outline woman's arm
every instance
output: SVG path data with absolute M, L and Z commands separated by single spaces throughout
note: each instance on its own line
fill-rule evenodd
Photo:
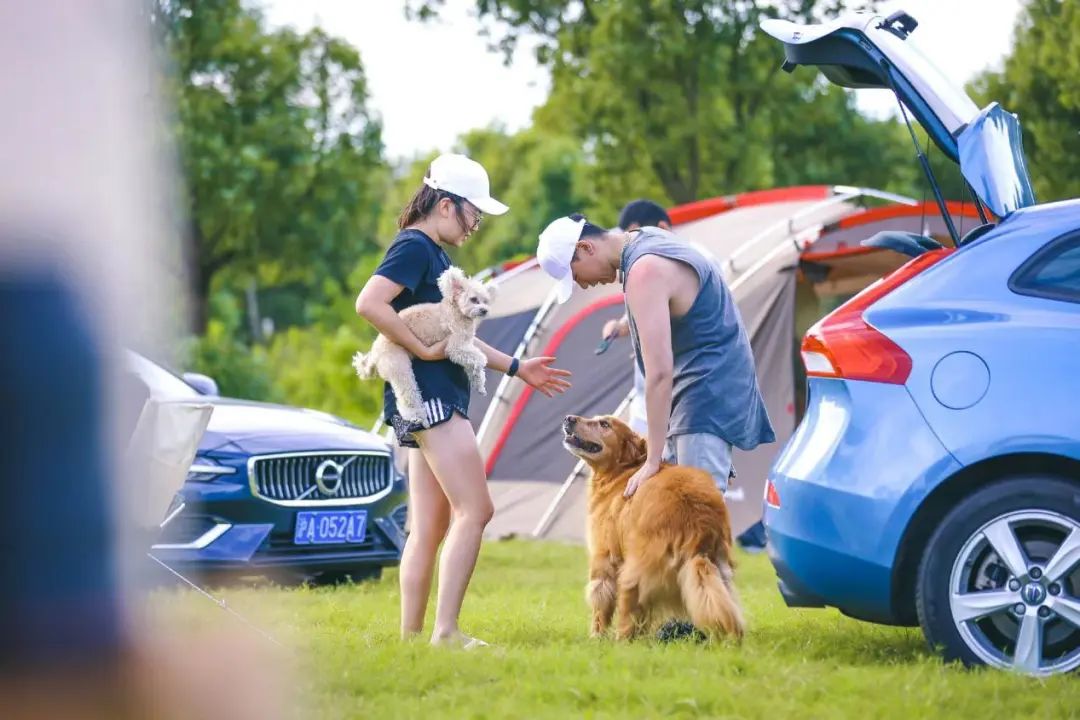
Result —
M 554 357 L 537 357 L 520 361 L 517 376 L 529 385 L 546 396 L 551 397 L 556 393 L 561 393 L 570 387 L 570 383 L 564 379 L 572 375 L 569 371 L 550 367 L 550 363 L 554 361 Z M 512 361 L 511 357 L 475 338 L 474 343 L 486 355 L 488 368 L 504 373 L 508 371 Z
M 445 358 L 446 340 L 427 346 L 411 331 L 390 304 L 405 287 L 380 275 L 373 275 L 364 286 L 357 298 L 355 307 L 357 314 L 369 322 L 388 339 L 404 348 L 417 358 L 424 360 L 436 360 Z
M 499 372 L 504 373 L 509 369 L 512 358 L 508 355 L 488 345 L 477 337 L 473 341 L 476 346 L 481 350 L 487 359 L 486 367 Z

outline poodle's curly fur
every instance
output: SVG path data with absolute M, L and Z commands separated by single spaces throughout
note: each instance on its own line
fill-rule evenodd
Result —
M 447 359 L 466 368 L 472 389 L 486 395 L 485 376 L 486 357 L 474 343 L 476 327 L 482 317 L 487 315 L 494 295 L 493 286 L 469 277 L 458 267 L 449 267 L 437 280 L 443 296 L 442 302 L 415 305 L 402 311 L 400 317 L 421 342 L 430 345 L 448 338 Z M 406 420 L 428 427 L 420 391 L 412 369 L 410 352 L 379 334 L 368 353 L 356 353 L 352 364 L 361 380 L 377 376 L 389 382 L 397 400 L 398 413 Z

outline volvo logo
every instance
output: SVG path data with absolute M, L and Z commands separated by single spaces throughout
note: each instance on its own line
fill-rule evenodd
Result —
M 1046 598 L 1046 589 L 1039 583 L 1032 582 L 1025 585 L 1021 590 L 1021 597 L 1028 606 L 1033 606 L 1040 605 Z
M 343 476 L 344 466 L 331 459 L 328 459 L 321 463 L 317 468 L 315 472 L 315 481 L 318 488 L 324 495 L 331 496 L 335 495 L 340 488 Z

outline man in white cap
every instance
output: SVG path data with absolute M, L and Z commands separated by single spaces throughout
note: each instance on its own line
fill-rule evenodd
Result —
M 627 497 L 659 470 L 661 459 L 710 471 L 721 490 L 726 490 L 731 464 L 732 446 L 747 450 L 776 439 L 758 386 L 749 340 L 736 305 L 715 263 L 694 247 L 659 227 L 645 227 L 635 232 L 607 231 L 578 215 L 555 219 L 540 235 L 536 258 L 545 271 L 557 281 L 559 302 L 569 299 L 575 282 L 582 288 L 622 281 L 630 333 L 638 365 L 644 371 L 647 426 L 647 460 L 629 480 L 625 493 Z

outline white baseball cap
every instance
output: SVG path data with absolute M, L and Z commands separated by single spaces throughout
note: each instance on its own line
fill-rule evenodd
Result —
M 448 153 L 439 156 L 432 161 L 428 176 L 423 179 L 424 184 L 434 189 L 451 193 L 465 199 L 485 214 L 500 215 L 508 211 L 508 206 L 491 197 L 489 178 L 484 168 L 477 162 L 463 155 Z
M 577 244 L 586 221 L 583 219 L 575 221 L 569 217 L 560 217 L 550 223 L 539 236 L 536 258 L 545 272 L 557 281 L 557 301 L 564 304 L 572 294 L 574 282 L 570 266 Z

